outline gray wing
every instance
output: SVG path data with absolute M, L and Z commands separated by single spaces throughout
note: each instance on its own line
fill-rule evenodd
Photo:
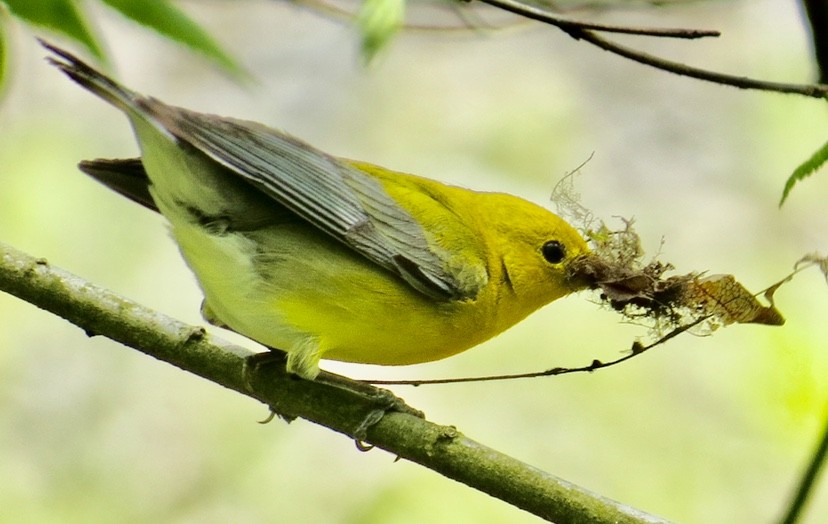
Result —
M 419 223 L 387 194 L 379 181 L 358 169 L 299 140 L 260 124 L 208 115 L 168 106 L 152 99 L 142 99 L 139 104 L 176 137 L 190 144 L 247 181 L 309 223 L 349 246 L 370 260 L 400 276 L 414 288 L 428 296 L 444 300 L 474 298 L 479 290 L 476 286 L 471 290 L 447 269 L 448 265 L 429 247 L 425 233 Z
M 299 217 L 352 248 L 370 260 L 400 276 L 415 289 L 429 296 L 444 300 L 474 298 L 481 287 L 479 283 L 464 284 L 449 268 L 448 254 L 439 255 L 432 250 L 420 224 L 394 201 L 375 178 L 294 138 L 259 124 L 201 114 L 169 106 L 129 91 L 66 51 L 41 41 L 42 45 L 57 55 L 49 60 L 82 86 L 128 114 L 138 112 L 155 121 L 179 140 L 188 143 L 254 186 Z M 145 194 L 143 165 L 115 160 L 109 164 L 86 165 L 97 179 L 145 206 L 154 208 L 156 204 Z

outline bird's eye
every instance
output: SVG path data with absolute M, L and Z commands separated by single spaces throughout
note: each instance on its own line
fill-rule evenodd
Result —
M 561 242 L 554 240 L 545 243 L 542 247 L 542 253 L 546 261 L 553 264 L 557 264 L 563 261 L 566 255 L 566 251 L 564 246 Z

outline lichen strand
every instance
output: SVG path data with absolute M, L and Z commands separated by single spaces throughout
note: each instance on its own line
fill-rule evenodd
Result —
M 570 264 L 568 277 L 579 286 L 597 290 L 600 302 L 621 313 L 626 320 L 651 327 L 652 334 L 660 338 L 668 334 L 690 329 L 694 334 L 709 334 L 719 327 L 735 323 L 755 323 L 767 325 L 783 325 L 785 320 L 773 303 L 773 293 L 796 273 L 806 266 L 817 265 L 828 278 L 828 258 L 815 254 L 804 257 L 796 266 L 794 273 L 766 289 L 763 294 L 769 305 L 763 304 L 732 275 L 717 275 L 705 276 L 705 272 L 694 272 L 681 275 L 665 276 L 674 268 L 672 264 L 658 260 L 657 255 L 648 263 L 643 263 L 644 253 L 632 219 L 620 218 L 623 227 L 613 231 L 589 209 L 582 205 L 573 183 L 580 167 L 557 183 L 550 197 L 558 214 L 579 230 L 589 242 L 592 252 Z
M 644 255 L 639 236 L 635 231 L 631 220 L 622 219 L 624 228 L 613 231 L 601 222 L 597 228 L 583 230 L 591 245 L 593 252 L 571 263 L 569 277 L 598 292 L 600 302 L 621 313 L 627 320 L 649 326 L 655 335 L 660 337 L 673 330 L 691 326 L 695 334 L 708 334 L 721 326 L 736 323 L 756 323 L 768 325 L 781 325 L 785 320 L 772 303 L 772 293 L 765 293 L 770 305 L 763 304 L 731 275 L 706 276 L 699 272 L 668 276 L 667 273 L 674 269 L 672 264 L 654 259 L 645 265 L 642 261 Z M 581 213 L 582 217 L 591 215 Z

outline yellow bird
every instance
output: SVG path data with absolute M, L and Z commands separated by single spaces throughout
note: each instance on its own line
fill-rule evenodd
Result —
M 204 114 L 172 106 L 128 90 L 64 50 L 42 42 L 56 57 L 49 60 L 77 83 L 127 114 L 141 149 L 140 159 L 86 161 L 80 164 L 82 170 L 119 193 L 165 216 L 183 257 L 196 276 L 205 297 L 202 312 L 207 321 L 233 330 L 271 348 L 287 352 L 287 370 L 309 380 L 318 376 L 320 359 L 387 365 L 402 365 L 438 360 L 466 350 L 502 332 L 542 306 L 584 286 L 567 273 L 572 260 L 589 252 L 586 243 L 574 228 L 548 210 L 509 194 L 477 192 L 368 164 L 334 157 L 286 134 L 258 123 Z

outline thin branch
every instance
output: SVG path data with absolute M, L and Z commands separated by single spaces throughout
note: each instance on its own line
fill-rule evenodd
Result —
M 828 4 L 823 0 L 803 0 L 803 4 L 811 29 L 815 55 L 817 64 L 819 71 L 818 78 L 821 83 L 828 83 Z
M 208 335 L 202 328 L 184 324 L 89 283 L 80 278 L 0 243 L 0 289 L 72 322 L 91 336 L 102 335 L 264 403 L 284 418 L 303 418 L 421 465 L 557 524 L 662 523 L 666 521 L 595 494 L 467 438 L 453 427 L 437 425 L 427 421 L 388 393 L 336 375 L 326 374 L 323 382 L 296 379 L 286 374 L 283 366 L 262 366 L 251 369 L 246 366 L 251 352 Z
M 811 85 L 782 83 L 765 81 L 710 71 L 657 57 L 607 40 L 590 31 L 584 31 L 577 34 L 570 33 L 575 39 L 581 39 L 593 44 L 602 49 L 645 65 L 683 76 L 739 88 L 802 95 L 814 98 L 825 98 L 828 94 L 828 85 L 818 84 Z
M 821 470 L 828 454 L 828 410 L 826 410 L 825 425 L 821 438 L 814 452 L 810 462 L 805 470 L 789 507 L 785 516 L 780 522 L 783 524 L 793 524 L 797 522 L 802 511 L 815 486 Z
M 482 2 L 523 17 L 555 26 L 567 32 L 572 31 L 596 30 L 597 31 L 644 36 L 687 39 L 696 39 L 706 37 L 720 37 L 720 32 L 713 30 L 685 29 L 677 28 L 642 28 L 594 23 L 564 18 L 552 12 L 515 0 L 479 0 Z
M 589 23 L 562 18 L 551 12 L 516 0 L 480 0 L 480 1 L 526 18 L 549 24 L 562 30 L 577 40 L 584 40 L 604 50 L 648 66 L 668 72 L 715 83 L 739 88 L 802 95 L 815 98 L 825 98 L 828 94 L 828 85 L 820 84 L 809 85 L 772 82 L 715 72 L 660 58 L 616 43 L 599 36 L 595 32 L 611 32 L 645 36 L 686 38 L 690 39 L 711 36 L 719 36 L 719 32 L 715 31 L 686 29 L 658 29 L 623 27 Z
M 555 367 L 543 371 L 522 373 L 471 377 L 439 379 L 413 380 L 362 380 L 363 383 L 377 385 L 409 385 L 414 386 L 440 384 L 483 382 L 544 377 L 583 372 L 590 373 L 597 370 L 614 366 L 622 363 L 644 353 L 656 346 L 660 345 L 700 324 L 710 317 L 705 315 L 688 324 L 678 327 L 655 341 L 645 346 L 635 342 L 627 354 L 610 361 L 605 362 L 595 359 L 588 365 L 577 367 Z

